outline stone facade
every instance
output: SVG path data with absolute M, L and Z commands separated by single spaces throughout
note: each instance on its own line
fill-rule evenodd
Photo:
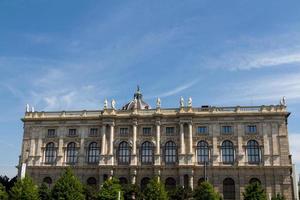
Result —
M 208 106 L 192 107 L 191 99 L 187 106 L 181 104 L 179 108 L 169 109 L 160 108 L 160 99 L 155 109 L 142 105 L 134 107 L 137 97 L 130 109 L 116 110 L 114 103 L 112 108 L 108 108 L 107 101 L 103 110 L 93 111 L 33 112 L 27 110 L 23 119 L 24 125 L 24 133 L 19 168 L 19 175 L 26 167 L 26 172 L 39 183 L 45 181 L 50 184 L 58 178 L 64 168 L 71 165 L 82 182 L 92 184 L 100 184 L 107 178 L 113 176 L 120 178 L 121 182 L 130 182 L 143 186 L 152 177 L 156 175 L 169 187 L 176 185 L 195 188 L 199 182 L 208 179 L 220 193 L 224 195 L 225 199 L 241 199 L 244 188 L 250 181 L 259 181 L 265 188 L 268 195 L 283 194 L 287 200 L 294 199 L 291 174 L 292 166 L 289 146 L 287 124 L 288 113 L 285 105 L 248 107 L 214 107 Z

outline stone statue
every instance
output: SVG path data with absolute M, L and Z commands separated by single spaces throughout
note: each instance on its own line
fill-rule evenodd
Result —
M 161 101 L 159 97 L 158 96 L 156 103 L 156 107 L 159 108 L 161 107 Z
M 35 112 L 35 109 L 32 105 L 32 110 L 30 111 Z
M 135 96 L 134 101 L 134 109 L 137 109 L 137 98 Z
M 107 109 L 108 106 L 108 102 L 106 98 L 104 101 L 104 109 Z
M 282 99 L 282 105 L 285 106 L 286 106 L 286 99 L 285 95 Z
M 188 99 L 188 107 L 192 107 L 192 98 L 190 96 Z
M 180 102 L 180 107 L 184 107 L 184 100 L 182 96 L 181 95 Z
M 111 108 L 114 109 L 115 109 L 116 101 L 113 99 L 112 98 L 111 104 Z
M 26 104 L 26 112 L 30 112 L 30 108 L 29 104 Z

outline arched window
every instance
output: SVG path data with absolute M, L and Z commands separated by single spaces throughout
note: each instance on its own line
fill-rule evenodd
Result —
M 201 177 L 203 178 L 199 178 L 198 182 L 198 186 L 199 185 L 204 182 L 205 182 L 205 178 Z
M 209 152 L 208 143 L 204 141 L 199 141 L 197 145 L 197 153 L 198 163 L 207 163 L 209 160 Z
M 77 155 L 76 144 L 73 142 L 72 142 L 68 144 L 67 147 L 67 157 L 66 162 L 69 164 L 75 164 L 77 161 Z
M 226 178 L 225 180 L 224 178 L 223 185 L 223 196 L 224 200 L 235 200 L 235 185 L 234 180 L 230 178 Z
M 43 180 L 44 183 L 48 185 L 48 187 L 50 187 L 52 183 L 52 179 L 49 177 L 45 177 Z
M 92 186 L 93 186 L 97 185 L 97 181 L 96 178 L 92 177 L 91 177 L 87 179 L 87 185 Z
M 221 150 L 222 148 L 222 160 L 224 164 L 233 164 L 234 162 L 234 147 L 232 142 L 227 140 L 223 142 L 222 145 Z
M 249 142 L 248 140 L 247 146 L 248 162 L 251 164 L 256 164 L 260 163 L 260 148 L 258 142 L 254 140 L 250 140 Z
M 147 141 L 143 143 L 141 147 L 141 160 L 142 164 L 152 164 L 153 162 L 153 144 L 150 142 Z
M 47 144 L 45 150 L 45 163 L 46 163 L 50 164 L 55 162 L 56 160 L 56 150 L 55 146 L 53 142 L 51 142 Z
M 120 185 L 124 186 L 125 185 L 128 183 L 127 178 L 123 177 L 120 177 L 119 180 Z
M 170 177 L 166 179 L 165 183 L 165 187 L 167 190 L 171 190 L 176 188 L 176 180 L 173 178 Z
M 150 181 L 150 178 L 148 177 L 144 177 L 141 181 L 141 191 L 143 191 L 147 186 Z
M 261 181 L 257 178 L 251 178 L 249 182 L 249 184 L 253 184 L 256 183 L 261 184 Z
M 119 144 L 118 153 L 118 163 L 121 164 L 127 165 L 130 164 L 130 160 L 131 152 L 130 148 L 127 142 L 124 141 Z
M 184 188 L 188 188 L 189 186 L 189 177 L 186 173 L 184 176 Z
M 168 164 L 175 164 L 177 161 L 177 148 L 175 143 L 171 141 L 170 141 L 165 144 L 165 163 Z
M 98 144 L 96 142 L 92 142 L 92 144 L 91 142 L 88 148 L 88 163 L 97 163 L 99 160 L 99 153 L 100 155 Z

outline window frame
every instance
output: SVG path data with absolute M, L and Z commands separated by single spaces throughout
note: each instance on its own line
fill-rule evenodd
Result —
M 177 163 L 178 161 L 178 148 L 175 142 L 171 141 L 167 141 L 165 144 L 164 149 L 164 158 L 165 164 L 169 165 L 173 165 Z M 170 144 L 172 145 L 169 145 Z
M 235 161 L 235 150 L 233 142 L 229 140 L 224 140 L 222 143 L 221 147 L 222 163 L 225 164 L 229 164 L 233 165 Z M 225 144 L 230 144 L 229 146 L 227 145 L 225 147 Z
M 75 142 L 69 142 L 66 149 L 66 164 L 71 165 L 73 165 L 77 163 L 78 161 L 78 157 L 77 146 Z
M 52 164 L 56 163 L 57 154 L 55 144 L 54 142 L 50 142 L 46 144 L 45 149 L 45 153 L 44 151 L 45 157 L 45 161 L 44 159 L 45 164 Z
M 92 164 L 97 164 L 99 162 L 100 152 L 100 148 L 98 144 L 98 143 L 93 141 L 93 142 L 90 143 L 88 147 L 87 156 L 87 163 Z
M 209 163 L 210 154 L 210 150 L 209 147 L 208 142 L 207 142 L 203 140 L 202 140 L 198 142 L 197 145 L 196 149 L 197 161 L 198 164 L 202 164 Z M 200 154 L 199 152 L 200 150 Z
M 154 147 L 153 143 L 149 141 L 146 141 L 142 143 L 140 152 L 141 158 L 141 164 L 144 165 L 152 165 L 154 162 Z
M 117 153 L 118 151 L 117 156 L 118 164 L 121 165 L 129 165 L 131 162 L 131 148 L 128 142 L 124 141 L 123 141 L 119 143 Z M 123 144 L 125 145 L 126 143 L 126 146 L 123 146 Z

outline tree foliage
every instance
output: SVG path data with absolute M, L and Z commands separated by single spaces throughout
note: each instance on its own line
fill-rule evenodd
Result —
M 13 177 L 15 178 L 10 179 L 6 176 L 0 176 L 0 182 L 5 188 L 7 193 L 8 192 L 9 192 L 12 187 L 13 187 L 17 180 L 17 176 Z
M 151 179 L 144 191 L 144 199 L 147 200 L 167 200 L 168 198 L 167 192 L 166 192 L 163 184 L 155 177 L 156 178 Z
M 18 179 L 14 186 L 12 188 L 10 192 L 10 199 L 15 200 L 21 200 L 19 199 L 26 200 L 37 200 L 39 199 L 38 188 L 30 177 L 26 175 L 23 179 Z
M 285 200 L 284 196 L 280 194 L 275 195 L 277 196 L 271 198 L 271 200 Z
M 38 189 L 40 200 L 48 200 L 52 199 L 50 197 L 50 192 L 51 192 L 47 185 L 44 183 L 42 183 L 39 187 Z
M 202 182 L 199 186 L 195 188 L 194 192 L 194 196 L 193 194 L 195 200 L 220 200 L 221 198 L 221 196 L 215 191 L 213 187 L 209 182 L 205 181 L 206 182 Z
M 73 173 L 71 169 L 69 168 L 67 168 L 62 175 L 56 182 L 53 187 L 51 192 L 51 196 L 53 199 L 60 200 L 81 200 L 85 199 L 83 193 L 83 185 Z
M 169 196 L 170 199 L 175 200 L 182 200 L 189 199 L 193 196 L 191 188 L 185 188 L 181 186 L 177 186 L 179 187 L 175 187 L 177 188 L 168 192 Z
M 0 183 L 0 200 L 7 200 L 8 199 L 8 195 L 4 186 Z
M 142 194 L 140 191 L 140 189 L 137 185 L 133 184 L 126 184 L 122 187 L 124 194 L 124 200 L 132 200 L 134 195 L 136 200 L 141 200 L 143 199 Z
M 123 193 L 121 185 L 119 184 L 119 180 L 114 178 L 113 178 L 106 180 L 103 184 L 98 195 L 98 199 L 101 200 L 118 200 L 118 196 L 120 195 L 120 200 L 123 200 Z
M 266 194 L 260 183 L 256 182 L 253 183 L 248 185 L 247 185 L 245 189 L 245 192 L 243 192 L 244 200 L 267 200 Z

